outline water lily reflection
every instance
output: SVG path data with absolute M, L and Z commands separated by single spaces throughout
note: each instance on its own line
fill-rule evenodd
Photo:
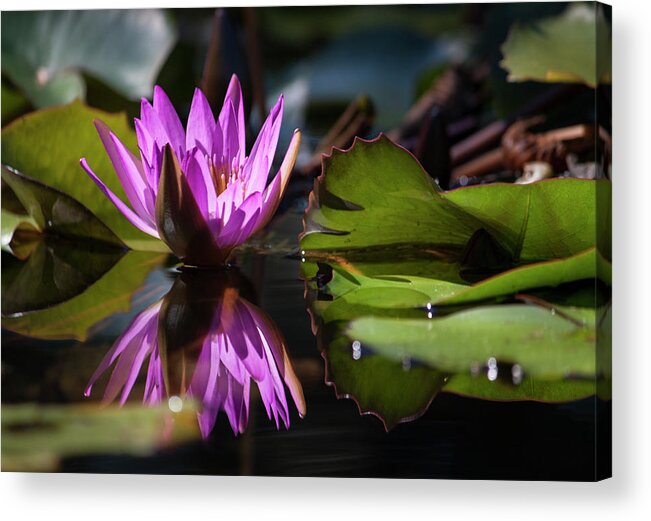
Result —
M 115 365 L 104 393 L 103 402 L 110 403 L 119 397 L 119 404 L 125 404 L 143 367 L 147 365 L 143 399 L 144 404 L 154 405 L 166 400 L 177 409 L 181 403 L 178 397 L 194 399 L 200 406 L 198 419 L 202 435 L 206 438 L 213 429 L 219 411 L 225 411 L 235 435 L 246 430 L 250 407 L 251 381 L 256 383 L 268 416 L 280 427 L 280 420 L 288 429 L 290 422 L 289 408 L 285 390 L 286 385 L 300 416 L 304 416 L 306 410 L 302 387 L 292 368 L 283 336 L 269 316 L 240 295 L 236 273 L 232 272 L 183 272 L 165 297 L 139 314 L 106 355 L 93 375 L 85 392 L 88 397 L 99 377 Z

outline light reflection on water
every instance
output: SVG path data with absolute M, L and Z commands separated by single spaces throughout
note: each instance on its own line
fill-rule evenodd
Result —
M 228 413 L 226 402 L 199 410 L 199 414 L 216 414 L 211 433 L 203 444 L 177 444 L 143 457 L 130 456 L 124 439 L 125 454 L 109 456 L 101 451 L 62 459 L 58 469 L 99 472 L 242 473 L 248 474 L 435 477 L 580 478 L 594 457 L 593 399 L 586 399 L 572 404 L 494 403 L 440 393 L 419 418 L 396 426 L 387 432 L 376 418 L 361 416 L 353 400 L 338 400 L 335 391 L 324 383 L 324 366 L 305 310 L 304 287 L 298 276 L 300 260 L 273 255 L 251 255 L 241 260 L 241 272 L 248 275 L 237 280 L 193 283 L 191 275 L 178 274 L 163 265 L 153 270 L 132 298 L 132 312 L 114 313 L 93 329 L 86 342 L 41 340 L 3 332 L 3 406 L 33 402 L 45 411 L 51 402 L 76 407 L 93 373 L 135 318 L 153 305 L 158 306 L 156 327 L 151 327 L 152 335 L 166 344 L 159 361 L 167 380 L 162 379 L 160 398 L 170 414 L 185 415 L 193 378 L 199 367 L 216 367 L 200 361 L 201 351 L 219 319 L 220 301 L 246 302 L 253 321 L 264 315 L 288 340 L 282 345 L 291 356 L 309 413 L 301 421 L 291 397 L 291 386 L 280 380 L 292 428 L 276 430 L 275 420 L 270 422 L 257 384 L 250 386 L 248 424 L 243 436 L 231 436 L 242 417 Z M 394 374 L 386 372 L 377 355 L 360 344 L 358 360 L 350 341 L 345 345 L 347 359 L 356 366 L 358 382 L 374 379 L 391 391 Z M 142 369 L 128 395 L 129 407 L 145 397 L 149 359 L 143 358 Z M 112 377 L 109 367 L 97 383 L 87 406 L 102 411 L 96 400 L 104 394 L 104 383 Z M 398 361 L 395 368 L 407 379 L 420 379 L 426 369 L 413 362 L 407 372 Z M 509 453 L 512 457 L 498 468 L 486 461 L 484 454 Z M 21 424 L 16 436 L 23 438 L 41 427 Z M 396 394 L 409 399 L 410 388 L 398 386 Z M 553 443 L 559 432 L 565 433 L 563 446 Z M 395 402 L 377 404 L 390 411 Z M 116 402 L 125 388 L 117 384 Z M 255 382 L 260 373 L 249 373 L 249 380 Z M 202 431 L 207 435 L 212 417 Z M 247 369 L 240 358 L 237 367 Z M 228 288 L 238 291 L 225 296 Z M 221 354 L 211 347 L 207 352 Z M 279 409 L 279 424 L 284 421 Z
M 104 391 L 103 402 L 109 404 L 120 394 L 120 406 L 126 402 L 142 369 L 146 366 L 146 378 L 142 400 L 145 405 L 154 406 L 167 400 L 171 412 L 181 412 L 185 398 L 199 402 L 198 420 L 202 436 L 209 437 L 220 411 L 226 414 L 234 434 L 242 434 L 247 428 L 250 406 L 251 382 L 256 384 L 267 414 L 279 429 L 281 420 L 286 428 L 290 426 L 289 406 L 285 391 L 285 385 L 301 417 L 306 411 L 302 387 L 295 373 L 281 332 L 267 314 L 240 295 L 238 270 L 231 269 L 220 271 L 183 270 L 177 277 L 169 293 L 136 316 L 107 353 L 90 380 L 84 395 L 89 396 L 97 380 L 115 366 Z

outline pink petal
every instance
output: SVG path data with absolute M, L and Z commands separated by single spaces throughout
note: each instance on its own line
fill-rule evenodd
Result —
M 103 122 L 95 120 L 95 126 L 112 163 L 127 197 L 137 214 L 146 219 L 149 223 L 153 225 L 154 204 L 155 196 L 142 167 L 142 163 L 128 150 Z
M 189 186 L 205 221 L 208 222 L 210 218 L 215 212 L 217 201 L 214 184 L 211 176 L 207 161 L 203 152 L 198 149 L 194 149 L 184 162 L 183 169 Z
M 258 136 L 244 167 L 243 172 L 244 179 L 247 181 L 250 192 L 263 191 L 267 183 L 269 169 L 273 162 L 278 141 L 282 119 L 283 109 L 283 97 L 282 94 L 267 118 Z
M 217 244 L 223 248 L 234 247 L 246 241 L 256 226 L 261 209 L 262 200 L 262 196 L 259 192 L 252 194 L 243 201 L 230 216 L 228 222 L 225 223 L 217 239 Z
M 244 200 L 244 185 L 240 180 L 236 180 L 230 183 L 227 187 L 217 198 L 217 211 L 220 218 L 224 223 L 228 221 L 232 213 Z
M 251 234 L 256 233 L 269 222 L 275 213 L 279 205 L 294 167 L 300 146 L 301 140 L 301 132 L 296 129 L 278 173 L 264 192 L 261 211 L 254 229 Z
M 224 104 L 220 118 L 220 125 L 223 139 L 222 152 L 222 162 L 227 166 L 229 170 L 235 170 L 241 165 L 244 159 L 238 135 L 235 110 L 233 104 L 227 101 Z M 222 118 L 226 121 L 222 125 Z
M 237 163 L 240 167 L 244 161 L 246 151 L 244 110 L 241 86 L 238 77 L 234 74 L 231 79 L 229 84 L 222 109 L 219 116 L 219 126 L 221 127 L 224 138 L 224 142 L 233 138 L 235 145 L 230 148 L 230 155 L 223 154 L 231 160 L 237 157 Z
M 155 227 L 145 221 L 142 217 L 138 215 L 130 208 L 106 186 L 92 170 L 89 166 L 85 158 L 81 158 L 80 164 L 95 183 L 105 195 L 125 217 L 132 224 L 137 228 L 146 233 L 159 239 L 159 235 Z M 146 214 L 144 217 L 148 217 Z
M 177 146 L 173 145 L 167 131 L 160 118 L 157 110 L 155 110 L 148 100 L 142 97 L 141 104 L 141 115 L 140 119 L 143 125 L 146 129 L 157 145 L 158 150 L 163 148 L 166 144 L 170 144 L 175 152 L 179 157 L 183 157 L 185 149 L 183 143 L 177 144 Z
M 182 156 L 185 151 L 184 145 L 185 143 L 185 133 L 182 125 L 177 113 L 168 97 L 161 87 L 155 85 L 154 92 L 153 107 L 159 118 L 161 124 L 167 135 L 169 142 L 177 153 Z
M 186 145 L 186 149 L 189 150 L 196 147 L 203 151 L 204 154 L 212 156 L 214 149 L 213 138 L 216 125 L 214 117 L 207 99 L 200 89 L 195 89 L 187 126 Z
M 155 193 L 157 192 L 162 156 L 160 149 L 142 121 L 136 118 L 134 122 L 138 144 L 141 154 L 142 163 L 148 180 L 149 185 Z

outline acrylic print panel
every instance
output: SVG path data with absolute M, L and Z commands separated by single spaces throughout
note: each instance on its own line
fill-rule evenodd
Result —
M 589 2 L 144 10 L 3 12 L 2 22 L 2 471 L 548 480 L 598 480 L 610 476 L 611 368 L 611 9 L 604 4 Z

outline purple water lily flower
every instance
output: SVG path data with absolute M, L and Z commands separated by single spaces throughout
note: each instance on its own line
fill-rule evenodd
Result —
M 210 273 L 195 275 L 185 273 L 179 277 L 168 295 L 137 315 L 106 355 L 89 381 L 85 394 L 89 396 L 97 379 L 115 365 L 104 392 L 103 401 L 106 405 L 119 397 L 120 406 L 126 402 L 145 364 L 147 368 L 142 403 L 153 406 L 166 400 L 188 398 L 199 404 L 198 420 L 202 436 L 207 437 L 213 429 L 219 412 L 224 410 L 235 434 L 244 432 L 248 423 L 251 383 L 257 384 L 267 414 L 279 428 L 281 420 L 287 429 L 291 423 L 285 389 L 286 385 L 301 417 L 307 412 L 302 387 L 293 369 L 282 334 L 267 314 L 240 296 L 237 288 L 223 284 L 223 276 Z
M 91 169 L 84 157 L 79 162 L 97 185 L 127 219 L 140 230 L 164 241 L 174 253 L 187 264 L 209 266 L 225 264 L 234 249 L 266 224 L 274 214 L 282 197 L 294 165 L 300 144 L 300 131 L 295 132 L 278 173 L 267 187 L 267 180 L 277 146 L 283 111 L 283 100 L 281 96 L 266 120 L 248 156 L 246 152 L 244 111 L 241 87 L 236 75 L 231 79 L 219 117 L 216 122 L 205 95 L 199 89 L 195 90 L 186 131 L 165 92 L 157 85 L 154 90 L 153 105 L 143 98 L 140 119 L 135 119 L 140 159 L 130 152 L 102 121 L 96 120 L 95 126 L 132 207 L 117 197 Z

